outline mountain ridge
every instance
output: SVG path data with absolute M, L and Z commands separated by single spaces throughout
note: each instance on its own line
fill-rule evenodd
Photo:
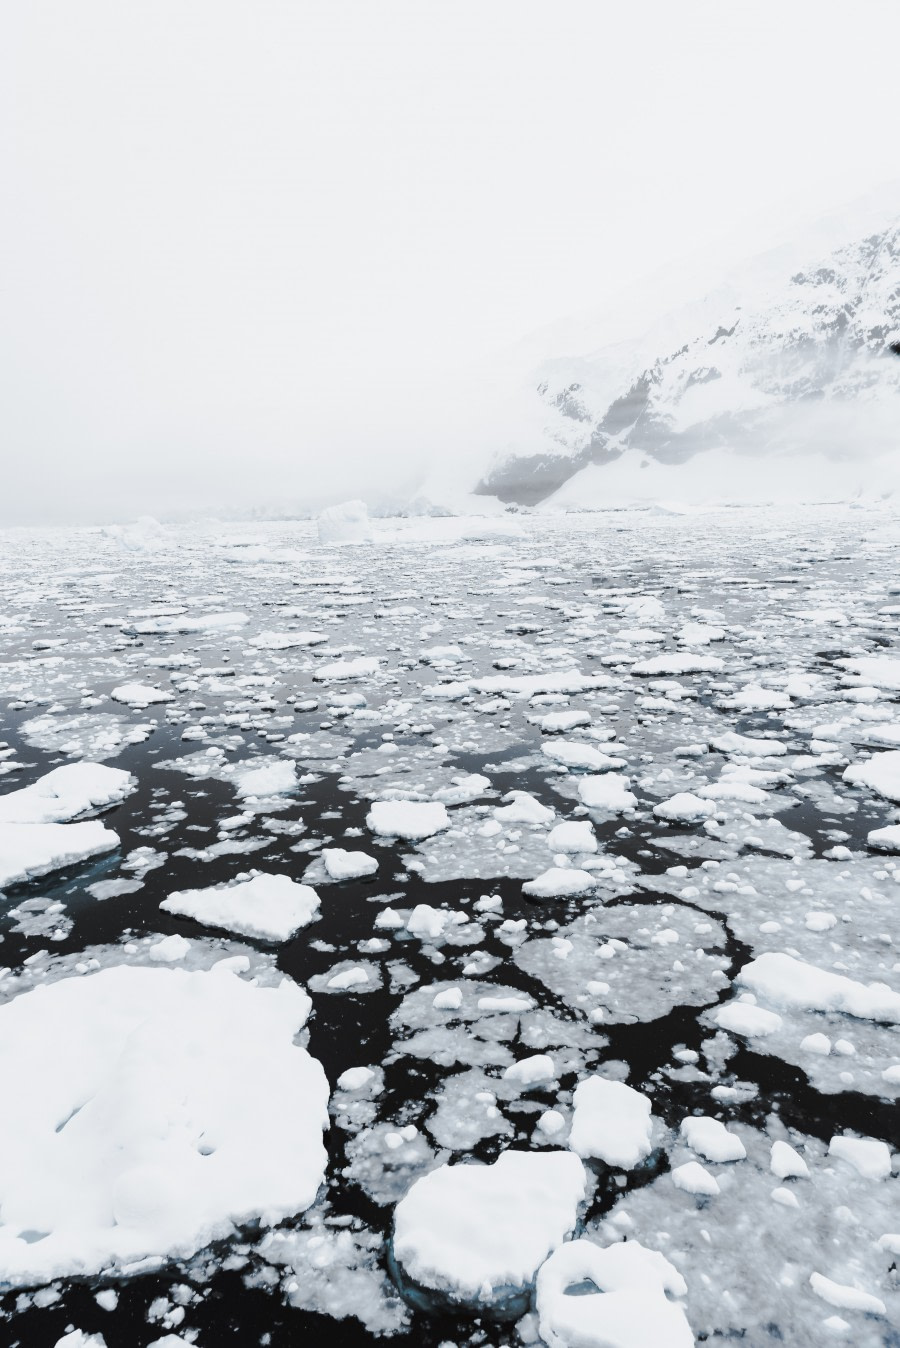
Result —
M 560 356 L 544 362 L 532 387 L 543 423 L 533 449 L 499 454 L 474 490 L 514 505 L 538 505 L 586 467 L 610 464 L 632 450 L 663 464 L 679 464 L 709 449 L 765 455 L 814 451 L 833 457 L 854 452 L 853 439 L 865 439 L 867 452 L 900 446 L 900 362 L 892 348 L 900 339 L 900 215 L 886 227 L 819 257 L 761 295 L 736 298 L 726 293 L 703 314 L 702 305 L 689 307 L 700 329 L 675 348 L 650 353 L 646 343 L 632 341 L 605 347 L 586 356 Z M 678 318 L 668 325 L 674 337 Z

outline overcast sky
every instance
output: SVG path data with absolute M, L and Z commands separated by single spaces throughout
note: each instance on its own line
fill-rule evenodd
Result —
M 900 7 L 894 0 L 768 2 L 519 0 L 244 0 L 8 0 L 0 15 L 0 263 L 1 521 L 119 518 L 204 505 L 355 492 L 401 475 L 452 442 L 454 372 L 573 312 L 602 307 L 608 297 L 682 256 L 739 257 L 767 245 L 777 234 L 900 173 L 896 110 Z

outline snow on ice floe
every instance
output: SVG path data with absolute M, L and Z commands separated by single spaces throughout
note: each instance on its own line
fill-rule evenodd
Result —
M 261 760 L 235 765 L 233 773 L 237 794 L 243 798 L 275 796 L 294 791 L 297 786 L 297 774 L 295 764 L 287 760 Z
M 630 789 L 631 780 L 621 773 L 609 771 L 602 775 L 583 777 L 578 781 L 578 793 L 582 804 L 592 811 L 608 813 L 625 813 L 638 805 L 637 798 Z
M 523 885 L 523 891 L 533 897 L 543 899 L 554 899 L 585 895 L 592 892 L 597 887 L 597 879 L 593 873 L 574 867 L 570 868 L 552 867 Z
M 215 612 L 201 615 L 180 614 L 173 616 L 135 619 L 124 625 L 123 630 L 138 635 L 156 635 L 191 634 L 229 632 L 242 628 L 251 620 L 246 612 Z M 131 697 L 120 697 L 122 701 L 132 701 Z
M 573 1231 L 580 1205 L 587 1193 L 587 1179 L 583 1164 L 576 1156 L 564 1151 L 536 1153 L 508 1149 L 489 1165 L 442 1166 L 417 1180 L 395 1208 L 392 1253 L 403 1274 L 413 1285 L 444 1294 L 445 1301 L 465 1304 L 513 1317 L 528 1306 L 528 1289 L 541 1263 Z
M 767 953 L 742 968 L 737 976 L 737 981 L 768 1001 L 780 1006 L 795 1007 L 823 1012 L 836 1011 L 854 1017 L 896 1024 L 900 1022 L 900 992 L 895 992 L 885 984 L 864 985 L 843 975 L 807 964 L 787 954 Z
M 120 965 L 38 986 L 0 1005 L 0 1056 L 4 1078 L 20 1082 L 0 1118 L 0 1147 L 7 1163 L 0 1179 L 0 1283 L 16 1286 L 115 1268 L 123 1272 L 147 1258 L 183 1257 L 255 1218 L 271 1223 L 311 1205 L 324 1176 L 325 1154 L 322 1139 L 329 1089 L 320 1065 L 293 1041 L 309 1015 L 310 999 L 294 982 L 260 988 L 226 967 L 204 971 Z
M 373 833 L 383 836 L 416 840 L 426 838 L 448 827 L 451 822 L 443 802 L 421 802 L 409 800 L 373 801 L 367 819 L 367 825 Z
M 285 875 L 256 872 L 229 885 L 174 892 L 160 903 L 161 909 L 191 918 L 204 925 L 267 941 L 279 942 L 288 940 L 317 917 L 319 908 L 319 899 L 313 887 L 295 882 Z
M 93 810 L 106 809 L 126 798 L 136 787 L 135 778 L 125 771 L 93 763 L 76 763 L 56 768 L 31 785 L 0 796 L 0 824 L 30 824 L 65 823 Z
M 852 785 L 867 787 L 889 800 L 895 802 L 900 802 L 900 750 L 891 750 L 872 755 L 865 763 L 848 765 L 843 775 L 844 780 Z
M 89 820 L 70 824 L 0 824 L 0 887 L 13 885 L 83 861 L 118 848 L 119 836 L 98 821 Z
M 174 698 L 174 693 L 149 685 L 135 682 L 117 686 L 112 690 L 111 695 L 115 700 L 126 704 L 137 709 L 144 709 L 151 705 L 171 702 Z
M 631 1170 L 650 1154 L 652 1130 L 650 1101 L 639 1092 L 623 1083 L 594 1075 L 578 1084 L 574 1094 L 574 1110 L 569 1145 L 579 1156 L 599 1159 L 613 1167 Z
M 695 1340 L 679 1299 L 688 1291 L 685 1279 L 670 1261 L 656 1251 L 646 1248 L 634 1239 L 602 1247 L 588 1240 L 580 1239 L 561 1245 L 542 1266 L 537 1277 L 536 1300 L 539 1334 L 549 1348 L 664 1348 L 692 1348 Z
M 867 845 L 871 848 L 892 853 L 900 853 L 900 825 L 894 824 L 870 831 L 867 835 Z
M 322 859 L 328 878 L 337 881 L 358 879 L 373 875 L 378 869 L 378 860 L 362 851 L 352 851 L 341 848 L 325 848 L 322 853 Z

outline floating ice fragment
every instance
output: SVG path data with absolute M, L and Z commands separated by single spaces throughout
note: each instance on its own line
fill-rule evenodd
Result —
M 667 821 L 690 822 L 702 821 L 713 816 L 716 811 L 715 803 L 688 792 L 681 792 L 655 806 L 653 812 L 655 816 Z
M 173 701 L 173 694 L 155 687 L 138 683 L 131 683 L 118 686 L 111 691 L 112 698 L 135 708 L 143 709 L 153 704 Z
M 705 1196 L 714 1196 L 720 1193 L 719 1185 L 713 1176 L 698 1162 L 692 1161 L 673 1168 L 671 1175 L 673 1182 L 677 1188 L 685 1192 Z
M 581 1238 L 560 1246 L 540 1268 L 536 1286 L 536 1301 L 541 1339 L 551 1348 L 692 1348 L 695 1341 L 683 1309 L 665 1294 L 684 1296 L 687 1288 L 683 1278 L 668 1260 L 633 1239 L 603 1248 Z
M 651 1153 L 651 1102 L 639 1092 L 622 1083 L 595 1075 L 579 1083 L 574 1092 L 574 1110 L 569 1145 L 579 1156 L 599 1159 L 611 1166 L 631 1170 Z
M 20 883 L 30 878 L 83 861 L 88 858 L 115 849 L 119 844 L 119 836 L 96 819 L 68 824 L 0 824 L 0 888 Z
M 373 801 L 366 822 L 370 830 L 378 835 L 400 837 L 412 840 L 424 839 L 450 826 L 450 819 L 445 806 L 440 802 L 418 802 L 407 800 Z
M 744 1159 L 747 1153 L 742 1141 L 734 1134 L 729 1132 L 723 1123 L 711 1117 L 701 1115 L 686 1117 L 681 1124 L 681 1131 L 691 1149 L 703 1156 L 709 1161 L 722 1163 Z
M 737 1000 L 720 1007 L 714 1014 L 713 1019 L 718 1026 L 725 1030 L 749 1037 L 764 1037 L 778 1031 L 782 1025 L 782 1019 L 778 1014 L 748 1002 Z
M 494 809 L 493 813 L 496 820 L 511 823 L 543 824 L 552 821 L 555 816 L 553 811 L 544 806 L 526 791 L 514 790 L 503 797 L 504 804 Z
M 320 902 L 315 890 L 310 886 L 295 882 L 285 875 L 257 872 L 232 884 L 174 892 L 160 903 L 161 909 L 189 917 L 205 925 L 268 941 L 286 941 L 317 917 Z
M 636 807 L 638 803 L 637 798 L 630 790 L 630 778 L 618 772 L 609 772 L 602 775 L 590 776 L 579 778 L 578 791 L 582 804 L 591 809 L 619 813 Z
M 836 1283 L 817 1272 L 810 1274 L 809 1282 L 814 1293 L 829 1304 L 838 1308 L 856 1310 L 880 1316 L 886 1315 L 886 1307 L 883 1301 L 872 1295 L 852 1287 Z
M 555 826 L 550 832 L 547 838 L 547 846 L 554 852 L 578 854 L 595 853 L 599 848 L 592 824 L 588 821 L 566 821 Z
M 581 895 L 589 892 L 595 888 L 597 883 L 596 877 L 589 872 L 581 869 L 552 867 L 534 879 L 525 883 L 522 888 L 525 893 L 538 898 L 561 898 Z
M 508 1149 L 492 1165 L 464 1164 L 439 1167 L 416 1181 L 395 1208 L 392 1253 L 399 1267 L 414 1284 L 444 1293 L 449 1300 L 516 1316 L 526 1309 L 526 1292 L 543 1260 L 572 1232 L 587 1183 L 583 1163 L 569 1151 L 529 1152 Z
M 0 1280 L 14 1286 L 132 1265 L 146 1257 L 187 1256 L 256 1217 L 271 1223 L 311 1205 L 324 1175 L 326 1156 L 322 1141 L 329 1090 L 321 1066 L 293 1041 L 309 1014 L 310 998 L 286 978 L 276 987 L 259 987 L 223 969 L 201 972 L 122 965 L 40 986 L 0 1006 L 0 1073 L 20 1086 L 0 1113 L 0 1150 L 6 1161 L 0 1180 Z M 47 1233 L 37 1242 L 25 1237 L 34 1230 Z
M 829 1154 L 847 1162 L 863 1177 L 878 1180 L 886 1178 L 891 1175 L 892 1167 L 890 1150 L 886 1143 L 878 1139 L 854 1137 L 845 1134 L 833 1136 L 828 1147 Z
M 357 879 L 376 873 L 379 861 L 363 852 L 356 852 L 338 848 L 325 848 L 322 853 L 322 859 L 329 877 L 337 881 Z
M 772 1143 L 770 1163 L 770 1169 L 777 1178 L 782 1179 L 790 1177 L 809 1178 L 809 1169 L 806 1162 L 794 1148 L 782 1140 L 778 1140 Z
M 47 773 L 31 785 L 0 796 L 0 823 L 27 824 L 64 823 L 92 810 L 107 808 L 122 801 L 138 784 L 129 772 L 95 763 L 80 762 L 61 766 Z
M 900 994 L 882 983 L 863 984 L 843 975 L 824 970 L 783 953 L 768 952 L 743 967 L 736 976 L 736 981 L 751 989 L 756 994 L 780 1006 L 826 1012 L 842 1012 L 859 1018 L 892 1023 L 900 1023 Z
M 555 1080 L 557 1075 L 552 1059 L 547 1054 L 540 1054 L 523 1059 L 507 1067 L 503 1073 L 504 1079 L 512 1081 L 527 1087 L 537 1084 Z

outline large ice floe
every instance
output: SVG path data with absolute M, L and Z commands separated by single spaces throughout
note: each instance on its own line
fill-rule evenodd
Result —
M 886 1348 L 900 1337 L 897 1102 L 900 1097 L 900 603 L 895 569 L 900 530 L 889 506 L 371 520 L 351 504 L 314 521 L 15 533 L 0 540 L 0 1340 L 24 1344 L 299 1342 L 477 1348 L 675 1348 L 692 1343 Z
M 252 985 L 227 965 L 202 971 L 120 965 L 38 986 L 0 1006 L 0 1072 L 17 1090 L 6 1093 L 0 1126 L 0 1285 L 15 1286 L 112 1269 L 126 1273 L 147 1260 L 186 1255 L 252 1221 L 274 1222 L 310 1207 L 324 1176 L 328 1086 L 320 1064 L 293 1041 L 311 1011 L 309 997 L 289 979 L 269 989 Z

